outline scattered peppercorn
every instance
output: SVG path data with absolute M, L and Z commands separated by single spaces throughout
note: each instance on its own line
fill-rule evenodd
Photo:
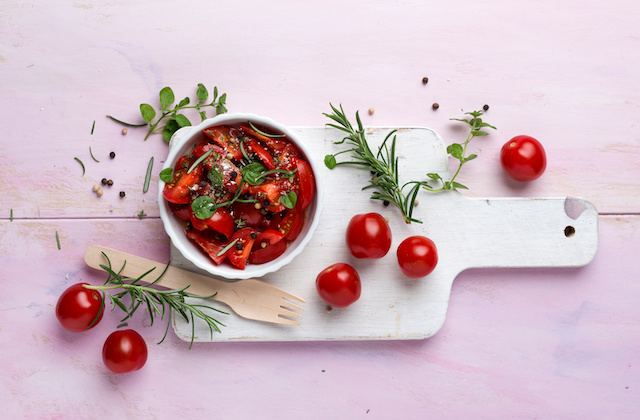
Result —
M 272 213 L 267 212 L 265 215 L 265 219 L 267 220 L 271 220 L 273 216 Z
M 93 192 L 97 192 L 100 188 L 101 187 L 97 184 L 93 186 Z
M 251 232 L 250 236 L 252 239 L 256 239 L 258 235 L 257 234 L 256 232 Z
M 105 178 L 104 177 L 101 181 L 102 184 L 105 185 L 107 184 L 107 179 Z
M 235 245 L 235 248 L 239 251 L 243 250 L 244 247 L 242 243 L 241 242 L 237 242 Z
M 103 191 L 102 189 L 98 189 L 96 192 L 96 194 L 99 196 L 97 197 L 101 197 L 103 195 Z
M 423 84 L 427 84 L 429 79 L 427 78 L 429 77 L 423 77 L 422 82 Z
M 119 195 L 121 196 L 119 197 L 125 197 L 126 193 L 124 191 L 120 191 Z
M 126 135 L 128 131 L 126 128 L 123 128 L 122 131 L 122 135 Z
M 268 207 L 270 204 L 270 202 L 269 201 L 265 199 L 262 204 L 263 204 L 264 207 Z
M 115 152 L 110 152 L 109 156 L 111 157 L 109 158 L 113 158 L 111 159 L 115 158 Z
M 112 181 L 114 180 L 108 180 L 107 183 L 107 185 L 112 186 L 114 182 Z
M 237 173 L 235 170 L 231 172 L 230 175 L 231 178 L 236 178 L 238 174 Z
M 485 104 L 483 107 L 483 110 L 486 111 L 489 109 L 489 105 Z
M 437 103 L 433 103 L 432 107 L 434 110 L 439 108 L 439 104 Z
M 369 108 L 368 113 L 369 111 L 369 115 L 373 115 L 375 111 L 376 110 L 372 107 L 373 108 Z
M 192 226 L 191 222 L 187 222 L 186 227 L 185 225 L 185 230 L 187 231 L 191 231 L 193 228 L 193 224 Z
M 384 206 L 389 206 L 390 202 L 386 200 L 384 200 L 383 203 Z

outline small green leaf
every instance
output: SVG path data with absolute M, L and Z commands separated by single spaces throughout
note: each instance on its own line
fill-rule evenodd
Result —
M 207 178 L 211 181 L 213 185 L 218 186 L 222 185 L 224 181 L 224 179 L 222 173 L 212 167 L 207 174 Z
M 177 114 L 175 117 L 175 120 L 181 128 L 182 127 L 190 126 L 192 125 L 186 116 L 185 116 L 181 114 Z
M 155 110 L 151 105 L 145 104 L 140 104 L 140 109 L 142 116 L 145 121 L 150 122 L 154 119 L 156 115 L 156 111 Z
M 167 122 L 164 129 L 163 130 L 162 134 L 165 141 L 169 142 L 174 133 L 180 128 L 182 128 L 180 126 L 174 118 L 170 118 Z
M 461 159 L 462 158 L 463 148 L 460 144 L 456 143 L 453 143 L 447 147 L 447 153 L 451 155 L 455 158 L 457 159 Z
M 260 179 L 266 170 L 265 166 L 258 162 L 254 162 L 249 164 L 242 168 L 243 178 L 244 181 L 251 185 L 260 185 L 262 181 Z
M 160 102 L 163 107 L 167 107 L 175 102 L 175 97 L 173 92 L 171 88 L 169 87 L 166 87 L 162 88 L 159 94 L 160 100 Z
M 212 103 L 216 101 L 218 97 L 218 90 L 217 86 L 214 86 L 213 93 L 213 101 Z
M 461 189 L 467 189 L 469 188 L 461 184 L 454 181 L 450 184 L 452 185 L 454 189 L 460 188 Z
M 288 193 L 281 196 L 280 196 L 279 200 L 281 204 L 282 204 L 287 208 L 292 209 L 296 206 L 297 200 L 297 196 L 295 192 L 293 191 L 289 191 Z
M 206 101 L 208 98 L 208 91 L 204 85 L 200 83 L 198 85 L 197 94 L 199 101 Z
M 203 121 L 207 118 L 206 112 L 204 111 L 199 111 L 199 114 L 202 122 Z
M 470 133 L 474 136 L 487 136 L 488 134 L 489 133 L 477 130 L 475 130 Z
M 173 172 L 172 168 L 169 167 L 164 169 L 160 172 L 159 177 L 163 182 L 168 183 L 172 181 L 173 177 Z
M 192 202 L 191 207 L 194 213 L 197 218 L 202 220 L 207 219 L 213 216 L 216 212 L 216 208 L 215 201 L 211 197 L 207 196 L 199 196 Z
M 335 156 L 333 155 L 326 155 L 324 159 L 324 162 L 327 168 L 332 169 L 333 169 L 337 166 L 337 162 Z
M 428 173 L 427 176 L 432 179 L 437 180 L 441 179 L 441 176 L 439 174 L 435 173 Z
M 188 105 L 190 103 L 190 99 L 189 97 L 185 97 L 184 99 L 179 102 L 178 106 L 181 107 Z
M 472 154 L 462 160 L 462 161 L 460 162 L 465 163 L 469 161 L 477 158 L 477 156 L 476 154 Z

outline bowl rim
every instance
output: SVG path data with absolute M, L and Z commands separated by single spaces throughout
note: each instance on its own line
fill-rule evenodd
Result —
M 295 247 L 288 247 L 286 253 L 269 263 L 257 265 L 250 265 L 244 270 L 225 265 L 217 266 L 202 252 L 197 256 L 192 255 L 193 251 L 186 248 L 185 244 L 189 241 L 184 234 L 182 227 L 168 208 L 168 204 L 164 198 L 163 193 L 165 182 L 158 180 L 158 202 L 160 215 L 165 231 L 169 237 L 172 244 L 184 258 L 196 267 L 216 277 L 221 277 L 232 280 L 262 277 L 270 273 L 277 271 L 288 264 L 302 252 L 311 239 L 319 223 L 321 213 L 324 192 L 320 175 L 320 168 L 313 158 L 309 149 L 297 134 L 293 133 L 285 126 L 269 118 L 250 113 L 228 113 L 209 118 L 194 126 L 184 127 L 175 132 L 169 142 L 169 151 L 161 170 L 174 167 L 175 161 L 185 152 L 181 151 L 205 129 L 216 125 L 233 124 L 249 121 L 272 128 L 285 134 L 288 140 L 294 143 L 302 152 L 313 171 L 315 180 L 315 195 L 312 203 L 305 212 L 305 224 L 306 230 L 297 238 Z

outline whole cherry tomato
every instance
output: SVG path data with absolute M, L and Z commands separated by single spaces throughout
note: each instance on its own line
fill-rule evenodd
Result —
M 501 164 L 505 172 L 512 178 L 521 182 L 527 182 L 532 181 L 540 177 L 544 172 L 546 168 L 546 154 L 542 145 L 539 141 L 532 137 L 524 135 L 514 137 L 504 145 L 501 150 L 500 157 Z
M 115 331 L 107 338 L 103 347 L 102 355 L 105 366 L 111 371 L 115 373 L 126 373 L 138 370 L 142 368 L 146 362 L 148 354 L 147 346 L 143 338 L 134 330 L 128 329 L 126 330 L 119 330 Z
M 399 246 L 397 250 L 397 254 L 398 262 L 402 272 L 408 277 L 413 278 L 419 278 L 424 277 L 431 273 L 435 268 L 438 262 L 438 258 L 437 249 L 433 241 L 423 236 L 413 236 L 404 240 Z
M 387 254 L 391 246 L 392 236 L 391 231 L 386 220 L 379 214 L 373 213 L 355 215 L 349 222 L 346 233 L 346 243 L 352 255 L 358 258 L 365 258 L 369 259 L 380 258 Z
M 85 288 L 85 283 L 80 283 L 71 286 L 63 292 L 58 301 L 56 307 L 56 316 L 62 326 L 66 329 L 73 332 L 78 332 L 85 331 L 94 327 L 102 318 L 104 309 L 102 296 L 98 291 Z
M 361 294 L 361 283 L 360 278 L 356 270 L 348 264 L 344 263 L 339 263 L 329 266 L 318 274 L 316 281 L 316 287 L 320 296 L 325 302 L 333 307 L 340 308 L 346 307 L 357 301 Z

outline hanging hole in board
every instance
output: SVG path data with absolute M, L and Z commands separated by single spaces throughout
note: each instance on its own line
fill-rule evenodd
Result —
M 575 228 L 572 226 L 566 226 L 564 230 L 564 235 L 567 237 L 571 237 L 575 235 Z

